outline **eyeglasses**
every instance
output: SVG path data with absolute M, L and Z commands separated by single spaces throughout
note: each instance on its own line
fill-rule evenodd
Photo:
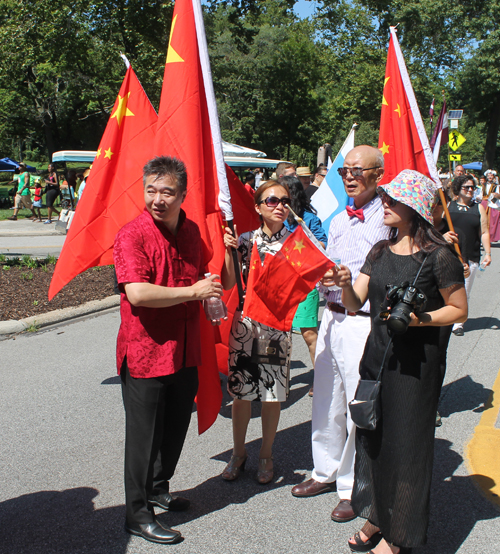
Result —
M 382 190 L 377 192 L 382 202 L 386 204 L 390 207 L 395 207 L 398 202 L 398 201 L 389 196 L 385 191 Z
M 348 172 L 350 172 L 353 177 L 359 177 L 363 175 L 363 172 L 372 169 L 377 169 L 381 167 L 379 166 L 373 166 L 375 167 L 365 168 L 358 167 L 348 168 L 345 167 L 339 168 L 337 170 L 339 174 L 342 178 L 346 177 Z
M 259 204 L 265 203 L 267 207 L 275 209 L 281 203 L 285 209 L 291 203 L 291 199 L 288 197 L 279 198 L 275 196 L 270 196 L 260 201 Z
M 474 186 L 462 186 L 461 189 L 464 190 L 471 190 L 475 188 Z

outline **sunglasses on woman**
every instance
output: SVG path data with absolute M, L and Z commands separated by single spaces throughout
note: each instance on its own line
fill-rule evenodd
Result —
M 382 202 L 386 204 L 390 207 L 395 207 L 398 202 L 387 194 L 385 191 L 377 191 L 378 194 Z
M 267 207 L 275 209 L 281 203 L 283 206 L 285 208 L 290 205 L 291 201 L 292 200 L 288 197 L 279 198 L 275 196 L 270 196 L 260 201 L 259 204 L 265 203 Z

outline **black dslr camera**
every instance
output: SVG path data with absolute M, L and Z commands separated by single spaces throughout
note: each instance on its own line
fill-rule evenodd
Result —
M 380 315 L 386 322 L 389 329 L 395 334 L 402 334 L 406 332 L 411 321 L 411 312 L 418 314 L 423 308 L 426 302 L 426 296 L 415 287 L 406 282 L 401 285 L 386 285 L 387 293 L 387 298 L 389 302 L 390 310 Z

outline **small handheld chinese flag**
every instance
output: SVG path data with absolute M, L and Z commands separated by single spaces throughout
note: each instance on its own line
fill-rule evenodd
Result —
M 380 184 L 388 183 L 404 169 L 414 169 L 433 179 L 436 183 L 440 182 L 430 146 L 398 40 L 395 27 L 390 27 L 391 35 L 388 52 L 381 110 L 380 130 L 378 147 L 384 155 L 384 166 L 385 172 Z
M 289 331 L 292 326 L 292 322 L 299 303 L 303 301 L 327 271 L 335 265 L 313 242 L 307 235 L 300 224 L 296 229 L 285 241 L 281 249 L 274 255 L 266 254 L 262 268 L 256 245 L 254 244 L 250 265 L 247 293 L 243 310 L 244 315 L 258 322 L 283 331 Z
M 157 115 L 130 65 L 127 61 L 128 68 L 101 141 L 86 184 L 85 192 L 79 202 L 50 284 L 49 301 L 70 281 L 77 275 L 91 267 L 113 263 L 113 245 L 116 234 L 123 226 L 141 213 L 144 208 L 144 196 L 142 182 L 142 168 L 152 155 L 157 118 Z

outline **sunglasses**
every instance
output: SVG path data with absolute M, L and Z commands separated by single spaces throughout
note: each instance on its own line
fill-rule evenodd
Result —
M 353 177 L 359 177 L 363 175 L 363 172 L 372 169 L 377 169 L 381 166 L 374 166 L 376 167 L 364 168 L 358 167 L 348 168 L 344 167 L 340 168 L 337 169 L 338 173 L 342 178 L 346 177 L 348 172 L 350 172 Z
M 260 201 L 259 204 L 265 203 L 267 207 L 275 209 L 281 203 L 285 209 L 291 203 L 291 199 L 288 197 L 279 198 L 275 196 L 270 196 Z
M 475 188 L 474 186 L 462 186 L 461 189 L 464 190 L 471 190 Z
M 395 207 L 398 202 L 387 194 L 385 191 L 377 191 L 378 194 L 382 202 L 386 204 L 390 207 Z

